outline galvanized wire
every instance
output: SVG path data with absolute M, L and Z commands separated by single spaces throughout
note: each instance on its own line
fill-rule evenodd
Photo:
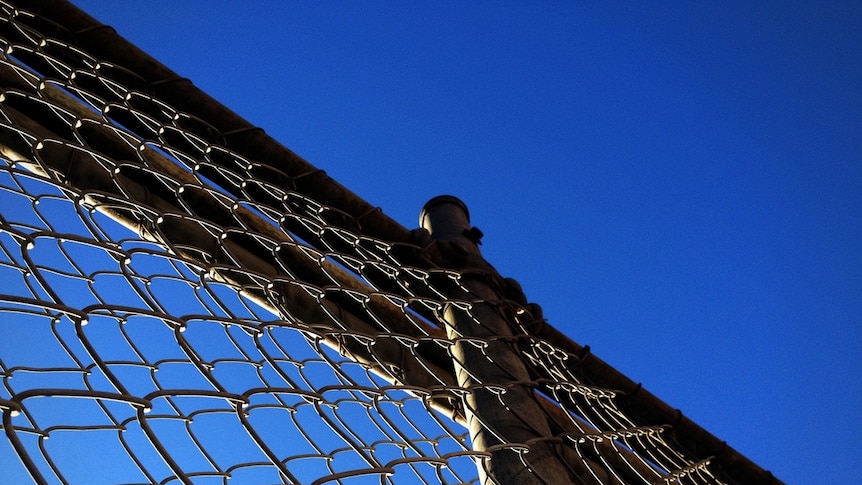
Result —
M 432 263 L 454 249 L 431 241 L 418 230 L 413 244 L 395 243 L 364 234 L 360 218 L 316 200 L 303 179 L 314 173 L 287 175 L 265 160 L 250 159 L 230 149 L 230 134 L 165 102 L 141 75 L 92 55 L 70 41 L 76 32 L 0 0 L 0 335 L 0 406 L 5 439 L 0 440 L 0 470 L 15 483 L 429 483 L 474 483 L 490 452 L 472 450 L 465 426 L 464 396 L 472 392 L 494 392 L 505 406 L 513 388 L 526 388 L 552 433 L 531 442 L 497 444 L 541 481 L 544 470 L 530 468 L 530 449 L 540 443 L 553 449 L 575 483 L 727 483 L 711 460 L 688 452 L 674 440 L 672 423 L 642 423 L 619 406 L 626 393 L 592 386 L 579 372 L 580 358 L 530 334 L 539 313 L 490 268 L 454 264 L 444 269 Z M 529 371 L 526 379 L 513 375 L 507 384 L 481 383 L 474 389 L 459 388 L 453 372 L 471 363 L 455 361 L 445 311 L 459 312 L 481 324 L 477 308 L 490 306 L 511 328 L 512 336 L 459 339 L 482 350 L 501 344 L 516 350 Z M 477 279 L 496 289 L 497 299 L 479 298 L 465 282 Z M 506 436 L 494 421 L 480 423 L 494 436 Z

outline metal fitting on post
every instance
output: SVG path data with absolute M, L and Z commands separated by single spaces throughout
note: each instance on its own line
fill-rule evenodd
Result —
M 432 239 L 477 244 L 467 236 L 471 229 L 469 212 L 464 202 L 456 197 L 448 195 L 442 195 L 433 198 L 427 202 L 420 212 L 419 222 L 421 227 L 430 232 Z

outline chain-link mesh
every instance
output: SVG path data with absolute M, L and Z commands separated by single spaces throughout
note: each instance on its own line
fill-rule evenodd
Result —
M 231 135 L 155 96 L 154 83 L 120 65 L 97 58 L 73 42 L 81 33 L 0 1 L 0 87 L 0 365 L 4 439 L 0 440 L 0 473 L 14 483 L 462 483 L 476 482 L 486 475 L 492 455 L 502 452 L 540 482 L 555 480 L 531 461 L 531 451 L 543 445 L 564 469 L 566 480 L 576 483 L 725 483 L 709 459 L 691 454 L 677 444 L 671 425 L 646 426 L 619 405 L 625 393 L 595 387 L 581 376 L 579 357 L 529 333 L 540 314 L 512 285 L 484 267 L 453 264 L 442 270 L 435 262 L 443 255 L 457 261 L 457 247 L 429 241 L 417 230 L 411 243 L 386 241 L 363 233 L 363 218 L 315 200 L 313 190 L 300 190 L 313 172 L 288 175 L 268 161 L 250 158 L 230 148 Z M 538 435 L 529 415 L 514 419 L 539 437 L 520 443 L 505 439 L 509 432 L 470 407 L 470 393 L 489 392 L 508 410 L 516 389 L 523 391 L 545 430 Z M 472 368 L 455 344 L 471 347 L 493 365 L 495 345 L 519 354 L 527 376 L 509 375 L 505 382 L 483 382 L 466 389 L 456 375 Z M 511 335 L 476 337 L 452 333 L 453 314 L 482 326 L 485 310 L 505 322 Z M 466 426 L 471 419 L 491 434 L 491 445 L 475 450 Z M 476 284 L 492 289 L 495 299 L 478 294 Z

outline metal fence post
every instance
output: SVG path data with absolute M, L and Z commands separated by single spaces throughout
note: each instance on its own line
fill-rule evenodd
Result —
M 446 334 L 453 342 L 451 349 L 458 384 L 464 392 L 464 404 L 473 450 L 488 452 L 488 456 L 479 467 L 480 483 L 521 484 L 557 484 L 572 483 L 571 469 L 561 460 L 559 450 L 555 450 L 547 418 L 529 386 L 530 376 L 511 340 L 514 333 L 495 305 L 502 298 L 483 275 L 468 272 L 460 283 L 470 291 L 470 301 L 451 300 L 445 308 Z M 482 259 L 470 226 L 468 210 L 459 199 L 449 196 L 438 196 L 429 201 L 420 213 L 420 223 L 441 246 L 447 247 L 469 265 L 490 268 Z

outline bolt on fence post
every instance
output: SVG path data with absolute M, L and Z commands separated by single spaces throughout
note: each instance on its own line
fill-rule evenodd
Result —
M 519 484 L 572 484 L 570 470 L 550 443 L 552 436 L 546 416 L 529 387 L 523 385 L 531 380 L 518 352 L 507 337 L 513 337 L 511 327 L 494 305 L 502 298 L 485 277 L 467 270 L 460 283 L 470 291 L 470 301 L 450 301 L 444 311 L 447 335 L 453 342 L 451 349 L 458 384 L 464 392 L 464 405 L 473 449 L 490 453 L 479 464 L 480 483 Z M 477 262 L 480 267 L 490 268 L 481 257 L 475 237 L 471 238 L 469 214 L 463 202 L 452 196 L 439 196 L 430 200 L 421 211 L 420 224 L 437 241 L 444 241 L 471 266 L 470 261 Z M 528 452 L 519 457 L 518 449 L 524 450 L 528 444 Z

